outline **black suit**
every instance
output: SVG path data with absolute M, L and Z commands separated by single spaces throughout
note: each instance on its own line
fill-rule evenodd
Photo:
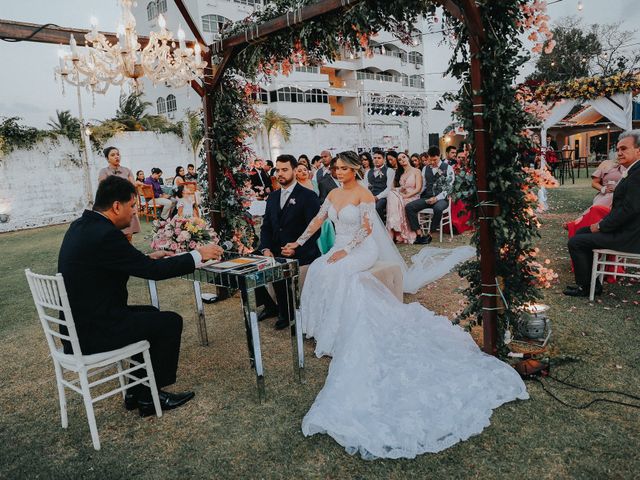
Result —
M 266 197 L 272 190 L 271 177 L 261 168 L 252 170 L 250 174 L 251 185 L 253 190 L 262 195 Z M 259 192 L 262 187 L 263 191 Z
M 174 312 L 161 312 L 150 306 L 137 307 L 128 305 L 127 283 L 130 276 L 156 280 L 161 280 L 192 272 L 195 267 L 192 255 L 182 255 L 154 261 L 132 246 L 110 220 L 97 212 L 86 210 L 81 217 L 72 223 L 64 237 L 58 258 L 58 270 L 63 276 L 81 348 L 83 355 L 116 349 L 141 340 L 147 340 L 151 343 L 150 354 L 158 388 L 175 383 L 182 327 L 182 318 Z M 65 351 L 70 352 L 70 345 L 66 344 Z
M 325 200 L 331 190 L 339 187 L 335 180 L 330 174 L 323 177 L 318 184 L 318 189 L 319 193 L 318 193 L 320 204 L 324 203 Z
M 282 189 L 276 191 L 270 194 L 268 198 L 261 228 L 259 251 L 269 249 L 275 257 L 282 257 L 282 247 L 288 243 L 295 242 L 304 232 L 309 223 L 317 214 L 320 208 L 318 197 L 313 191 L 296 183 L 283 209 L 280 208 Z M 293 258 L 297 259 L 300 265 L 307 265 L 320 256 L 320 252 L 317 245 L 318 231 L 305 244 L 298 247 Z M 281 307 L 287 304 L 287 284 L 277 281 L 274 286 L 278 303 Z M 270 299 L 265 289 L 256 289 L 256 297 L 259 305 L 268 305 Z M 291 309 L 280 308 L 280 314 L 286 318 L 291 313 Z
M 589 227 L 582 228 L 568 241 L 568 247 L 574 266 L 576 283 L 585 287 L 589 287 L 590 281 L 594 249 L 610 249 L 632 253 L 640 253 L 640 161 L 634 164 L 627 172 L 627 177 L 620 180 L 614 192 L 611 212 L 599 222 L 600 231 L 596 233 L 591 233 Z

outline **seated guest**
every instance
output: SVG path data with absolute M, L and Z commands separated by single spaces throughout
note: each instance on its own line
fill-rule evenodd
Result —
M 151 175 L 145 179 L 144 183 L 152 186 L 156 205 L 162 206 L 161 217 L 164 221 L 168 219 L 175 205 L 176 201 L 163 192 L 161 184 L 159 183 L 162 173 L 161 169 L 154 167 L 151 171 Z
M 454 166 L 454 170 L 456 174 L 461 171 L 468 171 L 469 169 L 468 158 L 467 152 L 463 151 L 459 151 L 456 156 L 456 163 Z
M 598 222 L 578 230 L 568 243 L 569 252 L 574 266 L 576 285 L 568 286 L 563 293 L 570 296 L 585 297 L 589 295 L 589 290 L 594 249 L 609 249 L 640 254 L 640 130 L 633 130 L 622 133 L 619 138 L 617 146 L 617 156 L 619 164 L 627 169 L 613 193 L 613 199 L 611 211 L 608 215 Z M 599 282 L 596 286 L 596 294 L 601 294 L 602 286 Z
M 452 167 L 440 159 L 440 151 L 438 147 L 430 147 L 427 153 L 428 157 L 428 166 L 424 167 L 422 173 L 424 181 L 424 186 L 420 198 L 411 202 L 406 205 L 406 209 L 407 219 L 411 229 L 417 234 L 416 244 L 427 244 L 431 242 L 432 238 L 430 234 L 424 235 L 420 226 L 418 219 L 418 212 L 426 208 L 433 208 L 433 215 L 431 221 L 431 233 L 436 231 L 439 227 L 443 212 L 449 205 L 448 197 L 451 186 L 454 180 L 454 173 Z
M 408 157 L 406 154 L 402 153 L 398 157 L 398 167 L 394 179 L 394 187 L 389 194 L 387 202 L 387 210 L 386 227 L 394 241 L 398 243 L 414 243 L 416 236 L 415 232 L 410 228 L 407 221 L 405 208 L 408 203 L 418 199 L 422 189 L 422 183 L 423 179 L 420 170 L 412 166 Z
M 391 150 L 386 153 L 386 158 L 387 166 L 391 169 L 396 170 L 398 166 L 398 153 L 395 151 Z
M 189 254 L 172 256 L 166 252 L 160 251 L 145 255 L 130 244 L 120 230 L 128 227 L 136 211 L 135 188 L 129 181 L 115 176 L 110 176 L 99 184 L 92 212 L 86 209 L 82 216 L 71 224 L 61 245 L 58 262 L 58 271 L 63 275 L 82 353 L 88 355 L 117 349 L 142 340 L 149 340 L 152 367 L 158 389 L 175 383 L 178 364 L 183 319 L 175 312 L 162 312 L 151 306 L 132 306 L 127 304 L 128 295 L 127 283 L 130 276 L 156 280 L 161 280 L 193 272 L 198 262 L 220 258 L 223 252 L 222 248 L 214 244 L 200 247 Z M 125 405 L 127 409 L 138 408 L 142 416 L 155 413 L 149 388 L 138 384 L 126 391 Z M 160 402 L 163 410 L 175 409 L 193 398 L 194 392 L 170 393 L 159 390 Z M 71 346 L 65 341 L 65 353 L 71 353 Z M 135 377 L 142 372 L 132 372 Z
M 175 192 L 177 215 L 183 217 L 192 217 L 199 218 L 199 214 L 195 198 L 195 192 L 191 191 L 183 184 L 176 188 Z
M 368 187 L 368 174 L 373 165 L 372 157 L 370 153 L 365 151 L 359 154 L 359 157 L 361 161 L 363 169 L 363 178 L 361 179 L 363 186 Z
M 456 160 L 457 154 L 457 149 L 454 145 L 450 145 L 446 147 L 445 152 L 445 162 L 449 164 L 449 165 L 453 167 L 457 162 Z
M 330 165 L 330 174 L 322 177 L 318 184 L 318 192 L 320 204 L 324 203 L 324 201 L 328 195 L 330 191 L 341 186 L 337 179 L 336 169 L 336 165 L 337 157 L 331 160 Z
M 373 166 L 367 175 L 367 187 L 374 196 L 376 203 L 376 209 L 381 219 L 385 222 L 387 201 L 389 193 L 393 187 L 395 172 L 386 165 L 384 155 L 382 151 L 375 151 L 373 154 Z
M 252 188 L 257 195 L 259 199 L 263 199 L 267 197 L 272 190 L 271 179 L 264 169 L 264 165 L 261 159 L 254 162 L 254 168 L 249 172 Z
M 421 170 L 422 168 L 420 157 L 421 156 L 417 153 L 413 153 L 410 158 L 410 162 L 413 167 L 418 169 Z
M 298 164 L 302 164 L 306 166 L 309 170 L 310 168 L 310 163 L 309 159 L 306 154 L 301 154 L 298 158 Z
M 136 172 L 135 185 L 137 186 L 144 185 L 144 182 L 145 178 L 143 170 L 139 170 Z
M 310 178 L 310 173 L 308 167 L 303 163 L 298 163 L 298 166 L 296 168 L 296 179 L 298 183 L 302 186 L 307 188 L 313 191 L 318 195 L 318 188 L 313 182 Z
M 269 160 L 265 160 L 264 164 L 264 168 L 265 172 L 270 176 L 268 177 L 272 177 L 275 175 L 276 171 L 274 167 L 273 161 Z
M 173 182 L 174 187 L 178 187 L 182 185 L 187 181 L 184 169 L 185 168 L 181 166 L 177 166 L 175 172 L 175 176 Z
M 312 179 L 313 177 L 315 180 L 316 174 L 321 167 L 322 169 L 322 159 L 319 155 L 315 155 L 311 160 L 311 167 L 310 171 L 312 175 Z
M 197 182 L 198 178 L 197 171 L 196 173 L 195 166 L 192 164 L 188 164 L 186 176 L 185 174 L 185 180 L 188 181 Z
M 317 170 L 315 176 L 316 183 L 319 187 L 323 178 L 331 175 L 330 167 L 332 159 L 331 153 L 327 150 L 323 150 L 320 155 L 321 159 L 321 165 Z

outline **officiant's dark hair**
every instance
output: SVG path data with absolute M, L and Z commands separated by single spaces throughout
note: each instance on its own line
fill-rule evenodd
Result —
M 122 203 L 129 202 L 135 195 L 135 189 L 132 183 L 125 179 L 113 175 L 108 177 L 99 184 L 96 194 L 93 210 L 101 212 L 110 209 L 114 202 L 118 201 Z
M 276 159 L 276 162 L 286 163 L 290 163 L 292 169 L 294 170 L 298 167 L 298 163 L 295 157 L 291 155 L 285 154 L 281 154 L 283 155 L 279 155 Z
M 113 146 L 109 146 L 105 148 L 104 147 L 103 153 L 106 159 L 109 155 L 112 150 L 118 150 L 118 148 Z

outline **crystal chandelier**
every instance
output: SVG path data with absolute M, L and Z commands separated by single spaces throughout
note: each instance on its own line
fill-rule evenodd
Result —
M 97 31 L 97 19 L 91 18 L 91 31 L 85 35 L 86 52 L 81 54 L 73 34 L 70 38 L 70 51 L 59 51 L 59 66 L 55 70 L 56 76 L 61 78 L 63 89 L 65 81 L 75 86 L 87 87 L 92 93 L 105 93 L 111 85 L 122 85 L 128 81 L 136 92 L 142 91 L 141 77 L 146 77 L 154 84 L 163 83 L 170 87 L 179 88 L 185 86 L 193 80 L 203 77 L 206 64 L 202 59 L 200 45 L 196 42 L 193 49 L 186 47 L 184 31 L 179 27 L 177 46 L 172 33 L 167 29 L 164 17 L 160 14 L 158 20 L 160 32 L 151 32 L 148 43 L 143 49 L 138 42 L 138 36 L 135 30 L 136 22 L 131 9 L 135 4 L 134 0 L 120 0 L 122 11 L 122 21 L 117 30 L 118 43 L 114 44 L 110 43 L 104 34 Z

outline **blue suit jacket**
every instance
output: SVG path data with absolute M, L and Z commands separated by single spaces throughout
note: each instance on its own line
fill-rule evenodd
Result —
M 269 195 L 261 229 L 259 250 L 269 249 L 275 257 L 282 256 L 281 250 L 284 245 L 296 241 L 302 234 L 310 222 L 317 214 L 320 208 L 319 199 L 315 192 L 300 185 L 296 184 L 283 209 L 280 209 L 281 190 L 276 190 Z M 321 255 L 316 243 L 320 232 L 316 232 L 305 244 L 297 248 L 293 258 L 297 259 L 300 265 L 307 265 Z

